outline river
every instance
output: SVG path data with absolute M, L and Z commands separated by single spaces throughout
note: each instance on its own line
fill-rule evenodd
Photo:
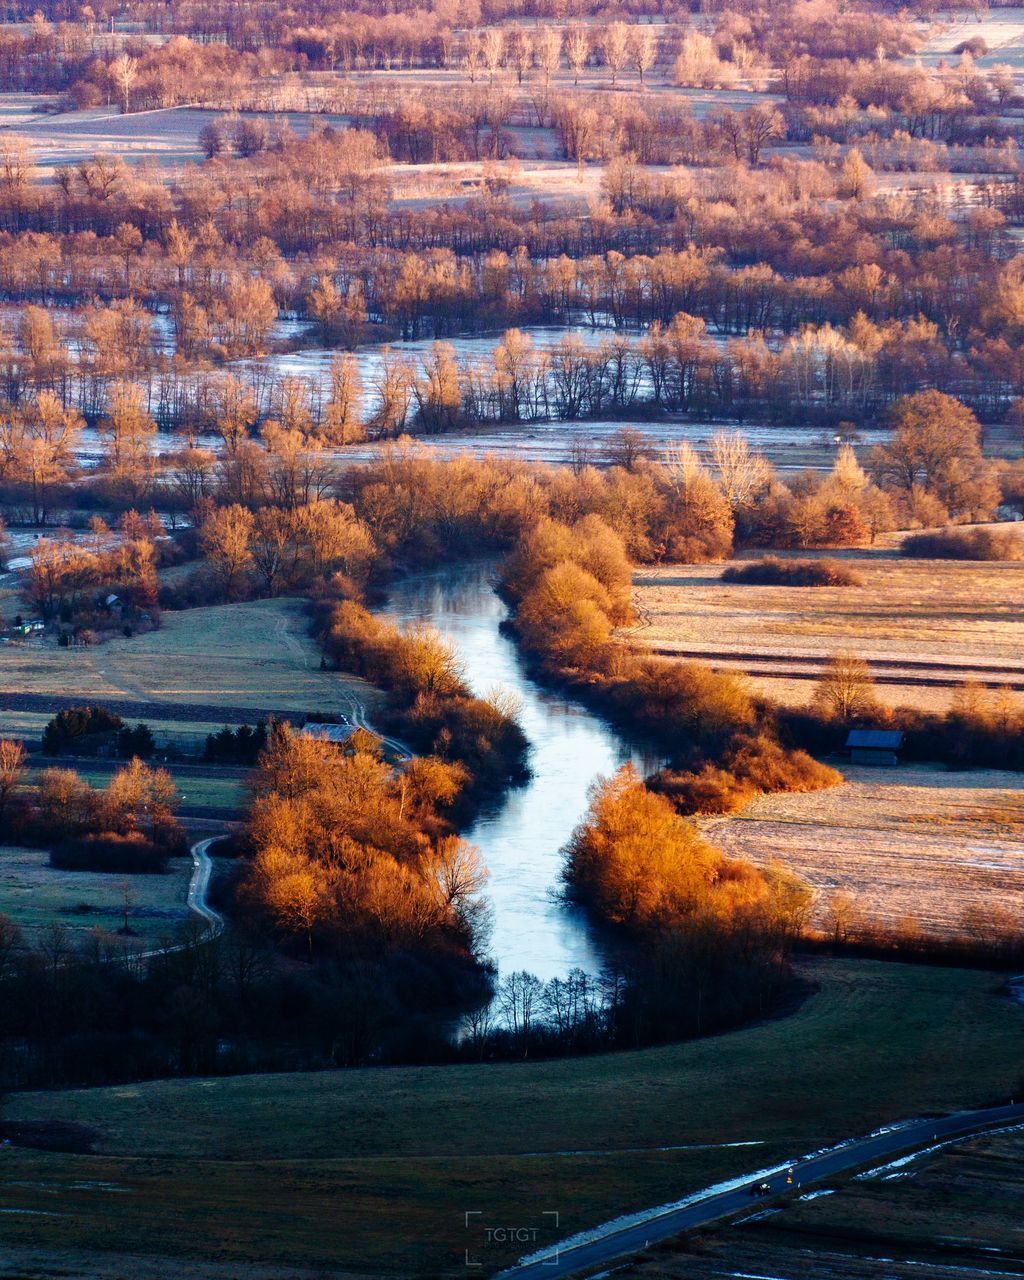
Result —
M 546 980 L 578 967 L 595 975 L 601 967 L 600 945 L 581 912 L 562 901 L 560 894 L 561 849 L 588 807 L 588 789 L 596 776 L 610 774 L 631 758 L 643 769 L 651 762 L 630 749 L 606 723 L 582 708 L 539 686 L 527 676 L 513 643 L 499 628 L 508 611 L 494 590 L 495 568 L 491 563 L 455 566 L 401 580 L 392 588 L 387 606 L 379 611 L 402 622 L 425 621 L 450 637 L 459 648 L 469 685 L 480 695 L 498 686 L 514 691 L 521 704 L 520 722 L 530 742 L 532 779 L 483 812 L 465 836 L 479 849 L 490 875 L 485 889 L 492 907 L 493 924 L 488 951 L 502 974 L 523 968 Z

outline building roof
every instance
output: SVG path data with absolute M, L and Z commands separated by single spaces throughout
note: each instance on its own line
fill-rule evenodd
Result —
M 300 731 L 306 735 L 320 740 L 338 743 L 344 743 L 353 732 L 353 726 L 349 723 L 307 722 Z
M 849 731 L 846 743 L 847 748 L 890 750 L 896 750 L 901 746 L 904 734 L 900 731 L 869 729 L 854 729 Z

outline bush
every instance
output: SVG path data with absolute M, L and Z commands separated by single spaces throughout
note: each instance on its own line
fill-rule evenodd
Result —
M 65 870 L 112 872 L 127 874 L 152 874 L 166 871 L 167 853 L 137 832 L 125 835 L 107 832 L 62 841 L 51 852 L 49 862 L 55 868 Z
M 718 766 L 709 762 L 697 769 L 685 771 L 664 769 L 650 780 L 649 787 L 670 799 L 678 811 L 684 814 L 708 814 L 737 812 L 759 794 L 781 792 L 804 792 L 828 788 L 842 782 L 842 776 L 837 770 L 821 763 L 802 750 L 785 748 L 778 741 L 763 733 L 737 735 Z
M 125 728 L 123 719 L 98 705 L 67 709 L 59 713 L 45 727 L 42 739 L 43 752 L 50 755 L 59 755 L 73 747 L 77 749 L 84 745 L 87 740 L 114 733 Z
M 863 581 L 859 574 L 834 559 L 806 560 L 785 560 L 772 556 L 767 556 L 757 561 L 727 567 L 720 576 L 723 582 L 750 585 L 827 586 L 861 586 Z
M 976 527 L 961 529 L 950 529 L 912 535 L 903 540 L 901 550 L 907 556 L 922 558 L 955 559 L 978 561 L 1024 561 L 1024 540 L 1015 529 Z

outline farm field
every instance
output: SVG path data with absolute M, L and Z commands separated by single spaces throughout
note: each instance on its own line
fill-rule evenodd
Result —
M 188 107 L 173 107 L 121 115 L 114 105 L 58 114 L 30 115 L 31 107 L 39 99 L 27 94 L 24 109 L 17 100 L 21 95 L 10 94 L 0 99 L 0 119 L 28 143 L 37 173 L 43 176 L 58 166 L 90 161 L 97 154 L 116 156 L 133 165 L 144 160 L 167 171 L 167 176 L 204 158 L 198 139 L 203 126 L 222 113 Z M 315 119 L 324 124 L 337 123 L 338 117 L 297 112 L 256 113 L 268 121 L 304 134 Z
M 211 1268 L 189 1265 L 189 1275 L 259 1276 L 276 1264 L 328 1275 L 343 1255 L 349 1275 L 456 1275 L 464 1272 L 464 1249 L 481 1244 L 483 1229 L 467 1237 L 464 1213 L 480 1209 L 481 1222 L 544 1223 L 543 1212 L 557 1207 L 564 1234 L 903 1117 L 999 1099 L 1015 1088 L 1024 1036 L 1024 1013 L 1001 994 L 1001 978 L 985 973 L 883 963 L 810 960 L 800 970 L 817 989 L 790 1017 L 702 1041 L 571 1061 L 166 1081 L 96 1090 L 17 1095 L 8 1101 L 2 1120 L 81 1124 L 99 1131 L 91 1155 L 8 1149 L 1 1195 L 4 1253 L 0 1275 L 32 1275 L 32 1250 L 42 1250 L 70 1276 L 106 1275 L 92 1253 L 131 1238 L 148 1276 L 169 1275 L 200 1248 Z M 486 1254 L 489 1267 L 509 1259 L 496 1251 Z
M 173 725 L 195 721 L 194 728 L 209 731 L 223 724 L 217 709 L 251 710 L 255 720 L 261 710 L 306 713 L 340 714 L 350 710 L 353 695 L 372 709 L 379 694 L 357 678 L 319 670 L 319 653 L 307 633 L 307 621 L 302 603 L 293 599 L 279 599 L 164 613 L 160 630 L 90 648 L 62 649 L 53 644 L 5 646 L 0 653 L 0 729 L 15 731 L 4 706 L 19 712 L 18 695 L 62 695 L 107 705 L 149 703 L 169 712 Z M 130 718 L 141 718 L 134 707 Z
M 844 785 L 815 793 L 760 796 L 739 815 L 705 820 L 703 824 L 711 840 L 732 855 L 762 863 L 779 862 L 792 869 L 816 889 L 813 925 L 830 932 L 833 927 L 829 904 L 837 891 L 850 896 L 858 915 L 890 927 L 915 920 L 930 933 L 949 936 L 969 917 L 980 923 L 993 911 L 1024 914 L 1024 797 L 1017 774 L 980 770 L 958 773 L 935 767 L 904 765 L 893 770 L 843 765 Z
M 70 946 L 76 947 L 85 942 L 93 931 L 112 936 L 108 941 L 116 946 L 156 945 L 187 923 L 186 893 L 192 870 L 191 858 L 171 860 L 167 874 L 126 876 L 120 874 L 58 870 L 49 867 L 47 851 L 6 846 L 0 848 L 0 914 L 8 916 L 21 928 L 26 944 L 39 942 L 46 931 L 56 924 L 66 929 Z M 115 936 L 124 918 L 124 892 L 126 883 L 130 894 L 129 925 L 135 937 L 127 939 Z
M 668 656 L 702 656 L 714 665 L 746 672 L 756 690 L 790 706 L 809 703 L 822 663 L 839 650 L 851 650 L 868 660 L 879 681 L 875 696 L 885 706 L 909 705 L 944 712 L 956 686 L 969 679 L 996 686 L 1006 683 L 1024 687 L 1024 563 L 990 563 L 914 560 L 884 547 L 876 551 L 839 553 L 845 564 L 863 577 L 862 586 L 812 588 L 721 583 L 722 565 L 662 566 L 636 573 L 635 598 L 640 624 L 626 634 Z
M 934 66 L 943 58 L 952 63 L 960 56 L 954 51 L 966 41 L 983 40 L 989 51 L 980 53 L 974 59 L 979 68 L 1001 64 L 1008 65 L 1018 70 L 1024 65 L 1024 8 L 1017 6 L 994 8 L 983 15 L 966 11 L 956 13 L 950 12 L 950 20 L 938 22 L 915 56 L 920 58 L 923 65 Z
M 617 1272 L 628 1280 L 701 1280 L 724 1276 L 769 1276 L 776 1280 L 800 1280 L 811 1275 L 837 1280 L 909 1280 L 925 1274 L 938 1280 L 974 1280 L 979 1276 L 1020 1275 L 1022 1255 L 1019 1211 L 1024 1138 L 1019 1131 L 981 1136 L 921 1155 L 895 1169 L 872 1171 L 794 1198 L 780 1209 L 686 1245 L 661 1248 Z

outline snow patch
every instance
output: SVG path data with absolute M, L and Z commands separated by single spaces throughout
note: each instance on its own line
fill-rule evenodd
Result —
M 988 1137 L 1024 1130 L 1024 1123 L 995 1129 L 986 1130 L 982 1133 L 964 1133 L 956 1134 L 945 1140 L 855 1176 L 855 1180 L 860 1181 L 871 1180 L 904 1168 L 914 1161 L 950 1146 L 979 1136 Z

